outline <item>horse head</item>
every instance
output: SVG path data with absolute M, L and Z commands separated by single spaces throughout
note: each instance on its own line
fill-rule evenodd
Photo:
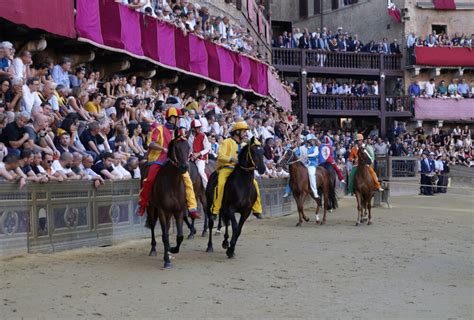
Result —
M 287 148 L 284 152 L 282 156 L 278 162 L 278 165 L 285 167 L 291 163 L 295 158 L 295 153 L 291 148 Z
M 260 141 L 253 136 L 250 141 L 242 150 L 239 154 L 239 165 L 242 169 L 247 170 L 257 170 L 259 174 L 264 174 L 266 170 L 263 158 L 263 150 Z
M 359 165 L 368 165 L 372 164 L 372 161 L 369 155 L 367 150 L 364 145 L 360 146 L 359 145 L 358 154 L 358 161 Z
M 179 169 L 181 173 L 185 173 L 189 167 L 189 159 L 190 147 L 187 141 L 184 137 L 180 136 L 180 137 L 174 139 L 169 143 L 168 150 L 168 156 L 169 160 L 175 167 Z

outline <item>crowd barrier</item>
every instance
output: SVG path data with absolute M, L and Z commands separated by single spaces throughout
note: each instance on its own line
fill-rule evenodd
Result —
M 52 252 L 88 246 L 106 246 L 122 240 L 142 238 L 149 235 L 149 230 L 144 227 L 145 219 L 134 214 L 137 203 L 139 188 L 139 182 L 134 180 L 116 182 L 106 181 L 105 185 L 97 189 L 93 188 L 90 182 L 85 181 L 41 184 L 30 184 L 22 191 L 18 191 L 18 184 L 4 182 L 0 184 L 0 256 L 5 255 L 40 252 Z M 264 216 L 271 217 L 292 213 L 292 198 L 283 198 L 284 189 L 287 183 L 287 179 L 268 179 L 259 181 L 261 191 L 262 203 Z

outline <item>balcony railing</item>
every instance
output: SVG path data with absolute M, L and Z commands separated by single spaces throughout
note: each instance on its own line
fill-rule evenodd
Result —
M 413 99 L 409 96 L 399 96 L 397 97 L 393 96 L 389 96 L 387 97 L 386 98 L 386 110 L 389 112 L 409 112 L 413 114 L 413 109 L 414 103 Z
M 401 55 L 390 55 L 373 53 L 351 52 L 335 52 L 315 50 L 303 49 L 273 48 L 273 64 L 277 67 L 310 67 L 352 69 L 363 69 L 372 71 L 385 70 L 402 70 Z
M 378 96 L 363 97 L 349 96 L 327 95 L 308 95 L 308 110 L 320 110 L 343 111 L 380 111 L 380 97 Z

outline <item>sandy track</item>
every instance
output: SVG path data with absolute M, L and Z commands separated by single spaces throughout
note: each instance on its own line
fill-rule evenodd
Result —
M 259 221 L 253 220 L 246 225 L 236 251 L 237 257 L 229 261 L 220 247 L 222 237 L 215 238 L 215 253 L 205 254 L 206 239 L 185 240 L 182 252 L 174 258 L 174 270 L 162 270 L 161 243 L 158 257 L 148 257 L 149 240 L 138 240 L 106 248 L 83 249 L 49 255 L 37 254 L 0 260 L 0 319 L 30 318 L 49 319 L 119 319 L 123 318 L 144 319 L 190 319 L 219 318 L 254 319 L 285 319 L 289 318 L 324 319 L 473 319 L 473 256 L 472 243 L 473 201 L 464 196 L 457 197 L 449 194 L 433 197 L 401 197 L 392 199 L 392 209 L 374 209 L 374 225 L 355 227 L 355 199 L 343 199 L 340 209 L 329 215 L 328 224 L 322 227 L 309 222 L 301 228 L 293 227 L 297 221 L 296 215 Z

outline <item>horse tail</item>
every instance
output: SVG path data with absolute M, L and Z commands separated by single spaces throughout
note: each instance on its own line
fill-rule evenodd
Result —
M 336 173 L 332 165 L 333 164 L 327 163 L 329 162 L 325 162 L 321 164 L 320 165 L 320 166 L 327 170 L 329 181 L 329 197 L 328 209 L 333 210 L 331 209 L 336 209 L 338 206 L 338 202 L 336 192 Z
M 329 209 L 333 210 L 338 208 L 338 202 L 337 198 L 335 185 L 331 184 L 330 188 L 329 189 L 329 198 L 328 196 L 329 204 Z

